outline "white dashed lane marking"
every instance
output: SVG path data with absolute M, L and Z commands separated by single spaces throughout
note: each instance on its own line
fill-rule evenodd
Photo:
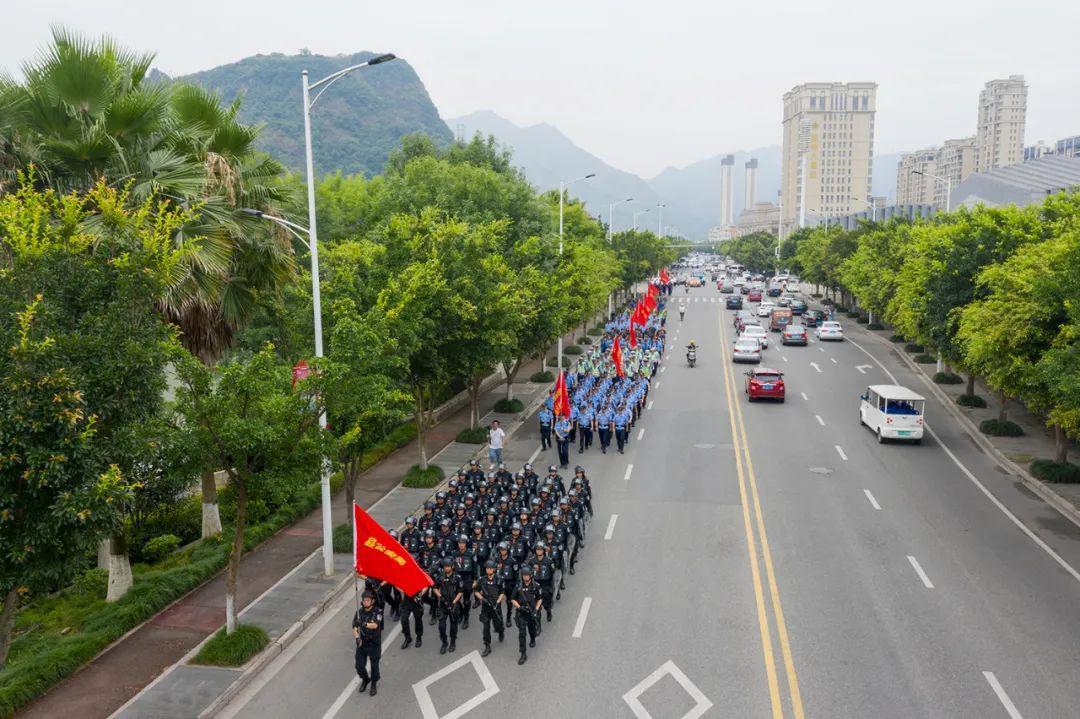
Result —
M 907 559 L 926 588 L 931 589 L 935 587 L 915 557 L 911 555 L 907 555 Z
M 604 537 L 605 540 L 609 540 L 612 538 L 614 529 L 619 516 L 618 514 L 612 514 L 609 521 Z
M 871 504 L 875 510 L 881 510 L 881 507 L 872 493 L 869 489 L 864 489 L 864 493 L 868 500 Z

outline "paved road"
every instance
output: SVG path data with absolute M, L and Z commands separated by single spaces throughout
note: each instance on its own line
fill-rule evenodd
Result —
M 669 356 L 650 396 L 654 406 L 636 426 L 626 455 L 588 453 L 581 458 L 594 483 L 596 514 L 578 569 L 525 667 L 516 666 L 516 633 L 481 661 L 478 623 L 462 634 L 456 655 L 439 656 L 436 628 L 426 626 L 425 647 L 400 652 L 398 634 L 388 634 L 378 697 L 356 695 L 348 626 L 354 600 L 349 595 L 227 710 L 229 717 L 503 717 L 507 716 L 626 717 L 1066 717 L 1080 714 L 1080 573 L 1080 531 L 997 470 L 931 398 L 927 414 L 935 436 L 920 445 L 877 444 L 857 420 L 857 396 L 866 384 L 896 381 L 918 389 L 917 380 L 881 345 L 864 333 L 851 332 L 853 341 L 766 350 L 766 363 L 785 371 L 789 397 L 785 404 L 746 403 L 740 368 L 730 366 L 731 318 L 715 290 L 697 290 L 681 328 L 674 322 Z M 700 344 L 698 368 L 686 368 L 680 347 L 692 338 Z M 521 463 L 531 451 L 518 439 L 510 460 Z

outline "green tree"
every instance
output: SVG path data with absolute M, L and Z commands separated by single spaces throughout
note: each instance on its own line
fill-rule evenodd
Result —
M 840 283 L 857 298 L 861 306 L 883 319 L 890 299 L 895 293 L 907 245 L 910 240 L 911 223 L 897 220 L 885 225 L 874 225 L 858 235 L 856 250 L 840 263 L 837 275 Z

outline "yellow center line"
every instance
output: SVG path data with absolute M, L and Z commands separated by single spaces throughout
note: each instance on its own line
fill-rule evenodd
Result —
M 779 689 L 776 665 L 760 573 L 757 550 L 753 532 L 742 457 L 739 449 L 741 442 L 736 423 L 736 414 L 737 400 L 732 386 L 733 380 L 727 371 L 723 372 L 725 390 L 729 411 L 741 503 L 757 611 L 765 666 L 772 708 L 773 719 L 783 719 L 783 705 Z M 722 360 L 726 366 L 727 358 L 726 338 L 723 331 L 721 314 L 721 350 Z

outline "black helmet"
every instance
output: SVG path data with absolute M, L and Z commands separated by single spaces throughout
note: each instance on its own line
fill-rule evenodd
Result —
M 485 516 L 490 516 L 494 517 L 497 516 L 497 512 L 494 508 L 490 508 L 485 512 Z
M 463 543 L 467 544 L 469 540 L 467 536 L 463 534 L 458 536 L 457 540 L 458 544 Z
M 511 531 L 519 531 L 522 529 L 522 525 L 518 522 L 513 522 L 510 527 Z
M 457 489 L 456 488 L 458 487 L 458 483 L 456 479 L 450 479 L 448 483 L 448 487 Z
M 516 485 L 512 485 L 508 490 L 512 493 L 520 492 L 521 488 L 520 487 Z
M 436 493 L 436 500 L 440 499 L 445 500 L 447 497 L 447 493 L 444 491 L 440 491 Z
M 570 489 L 567 495 L 569 499 L 570 498 L 578 497 L 578 493 L 576 489 Z
M 483 526 L 482 522 L 478 521 L 474 521 L 472 525 L 473 529 L 476 530 L 482 530 Z
M 396 529 L 390 529 L 388 533 L 392 537 L 396 539 L 399 537 L 398 533 Z
M 526 471 L 531 471 L 532 469 L 532 464 L 528 462 L 523 465 L 523 470 Z
M 449 518 L 444 517 L 440 522 L 440 527 L 450 527 L 452 523 L 451 522 Z
M 454 563 L 453 559 L 450 557 L 444 557 L 441 561 L 441 565 L 444 567 L 453 567 Z
M 424 503 L 424 509 L 427 510 L 434 510 L 435 506 L 436 506 L 434 502 L 429 500 Z
M 498 469 L 501 470 L 505 470 L 506 468 L 506 466 L 504 462 L 499 462 L 498 465 Z
M 575 474 L 580 473 L 584 473 L 584 470 L 582 466 L 578 465 L 574 467 L 574 470 Z
M 539 550 L 546 550 L 547 546 L 544 541 L 537 541 L 533 548 L 534 551 Z
M 553 533 L 556 531 L 554 525 L 548 523 L 545 527 L 545 533 Z
M 474 467 L 478 466 L 478 460 L 476 459 L 472 459 L 468 462 L 470 467 Z
M 471 500 L 475 500 L 475 496 L 474 494 L 470 492 L 465 495 L 464 499 L 467 501 Z
M 533 506 L 538 506 L 541 504 L 541 500 L 537 497 L 533 497 L 529 503 Z
M 410 515 L 405 518 L 404 523 L 407 525 L 415 525 L 416 523 L 416 519 L 414 516 Z
M 557 473 L 557 467 L 554 465 L 550 465 L 548 468 L 548 472 L 551 473 Z
M 491 560 L 487 560 L 484 565 L 485 569 L 495 569 L 497 565 L 496 564 L 495 562 Z
M 486 479 L 490 481 L 496 479 L 496 475 L 495 472 L 488 472 L 486 476 Z
M 531 567 L 527 565 L 522 566 L 520 570 L 520 575 L 523 577 L 527 576 L 531 578 L 533 572 Z
M 435 536 L 435 531 L 429 528 L 429 529 L 425 530 L 424 535 L 425 538 L 429 538 L 427 537 L 434 538 Z
M 463 478 L 467 477 L 467 473 L 464 467 L 463 467 L 457 472 L 457 476 Z
M 462 512 L 466 511 L 466 507 L 463 502 L 459 502 L 455 507 L 455 511 Z
M 509 545 L 508 543 L 504 541 L 500 541 L 497 545 L 497 549 L 502 550 L 509 550 Z
M 498 501 L 500 503 L 508 503 L 509 501 L 509 497 L 505 495 L 501 495 Z

